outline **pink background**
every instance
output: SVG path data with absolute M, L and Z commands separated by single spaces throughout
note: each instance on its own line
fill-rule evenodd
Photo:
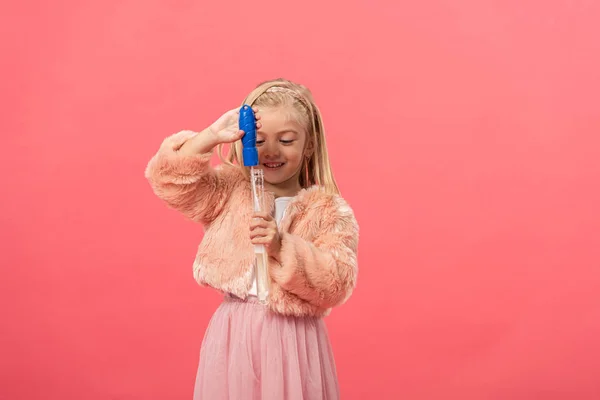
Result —
M 600 6 L 595 1 L 511 1 L 473 0 L 303 2 L 79 1 L 57 2 L 6 2 L 0 7 L 1 85 L 0 316 L 0 399 L 191 399 L 201 337 L 221 297 L 193 282 L 191 265 L 203 231 L 163 205 L 152 193 L 143 176 L 145 165 L 164 137 L 182 129 L 200 130 L 240 101 L 258 82 L 283 75 L 311 87 L 324 115 L 334 171 L 345 196 L 355 210 L 361 226 L 359 284 L 352 299 L 327 319 L 338 365 L 342 399 L 600 399 L 600 24 Z

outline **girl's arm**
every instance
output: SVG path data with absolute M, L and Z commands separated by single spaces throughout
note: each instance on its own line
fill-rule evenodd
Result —
M 220 213 L 234 187 L 238 183 L 239 173 L 236 166 L 221 166 L 215 169 L 210 166 L 213 148 L 220 143 L 231 143 L 241 138 L 244 133 L 237 128 L 237 115 L 238 111 L 234 109 L 227 112 L 210 127 L 199 133 L 190 131 L 182 131 L 165 139 L 157 152 L 148 163 L 145 174 L 155 194 L 173 208 L 181 212 L 192 220 L 206 224 L 214 220 Z
M 281 237 L 280 263 L 271 269 L 271 274 L 273 278 L 282 288 L 315 305 L 322 308 L 330 308 L 341 304 L 349 298 L 356 284 L 357 270 L 358 225 L 351 209 L 342 199 L 338 199 L 338 215 L 330 219 L 314 240 L 310 242 L 299 237 L 288 233 L 283 233 Z

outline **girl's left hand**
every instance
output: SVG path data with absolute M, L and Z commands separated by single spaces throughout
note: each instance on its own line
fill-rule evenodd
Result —
M 261 244 L 265 245 L 266 250 L 269 256 L 274 258 L 279 261 L 280 250 L 281 246 L 281 241 L 275 220 L 271 215 L 265 212 L 253 213 L 253 219 L 250 224 L 250 237 L 253 244 Z

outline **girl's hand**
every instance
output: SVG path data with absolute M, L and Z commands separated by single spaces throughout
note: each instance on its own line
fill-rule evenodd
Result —
M 199 134 L 195 134 L 190 138 L 173 150 L 189 156 L 207 153 L 213 150 L 215 146 L 224 143 L 231 143 L 242 138 L 244 132 L 239 129 L 239 109 L 232 109 L 221 116 L 209 127 Z M 255 117 L 257 121 L 256 126 L 259 130 L 262 125 L 258 122 L 260 116 L 256 107 L 254 107 Z
M 280 259 L 280 255 L 281 241 L 275 220 L 272 216 L 265 212 L 261 212 L 257 213 L 254 213 L 252 222 L 250 224 L 250 237 L 253 244 L 261 244 L 265 245 L 266 250 L 269 256 L 274 258 L 279 261 Z
M 231 143 L 241 139 L 245 132 L 239 130 L 239 107 L 228 111 L 216 120 L 207 130 L 215 137 L 217 144 L 224 143 Z M 261 125 L 258 121 L 260 116 L 256 107 L 253 108 L 257 122 L 255 127 L 260 130 Z

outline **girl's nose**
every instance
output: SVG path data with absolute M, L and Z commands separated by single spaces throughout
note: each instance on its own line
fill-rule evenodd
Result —
M 279 156 L 279 146 L 275 143 L 269 143 L 267 140 L 261 148 L 262 152 L 262 156 L 268 159 L 270 159 L 275 158 Z

